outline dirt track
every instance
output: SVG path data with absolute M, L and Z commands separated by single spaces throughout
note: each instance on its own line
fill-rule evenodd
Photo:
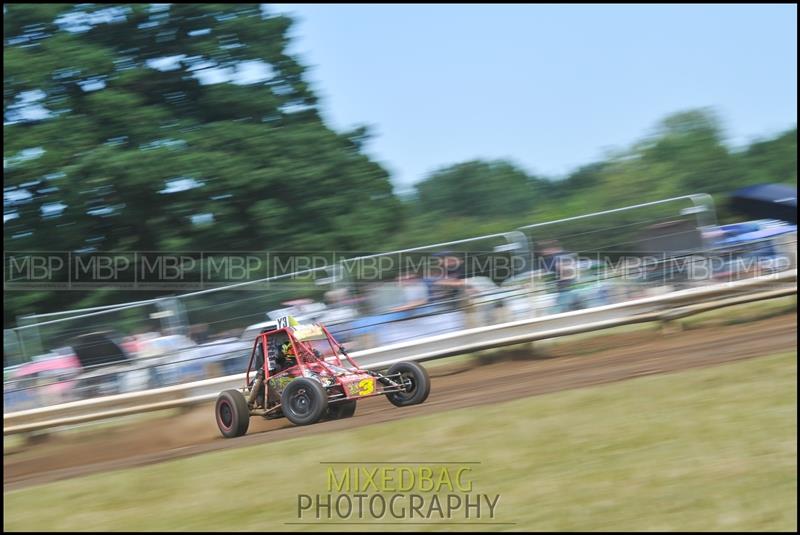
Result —
M 365 425 L 483 403 L 487 401 L 498 402 L 561 390 L 617 381 L 640 376 L 706 366 L 794 349 L 797 343 L 796 313 L 745 324 L 701 329 L 663 336 L 651 330 L 553 345 L 546 350 L 547 357 L 494 363 L 475 368 L 454 365 L 437 367 L 432 370 L 432 386 L 430 398 L 421 406 L 398 409 L 380 397 L 361 401 L 355 416 L 351 419 L 322 423 L 305 427 L 294 427 L 284 419 L 269 421 L 253 418 L 247 436 L 226 441 L 218 435 L 211 405 L 201 406 L 182 416 L 142 422 L 68 436 L 61 436 L 4 455 L 4 490 L 102 471 L 151 463 L 226 448 L 245 446 Z

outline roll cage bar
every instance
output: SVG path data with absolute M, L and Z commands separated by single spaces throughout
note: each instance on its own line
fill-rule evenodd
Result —
M 268 380 L 270 376 L 269 369 L 268 338 L 283 333 L 287 336 L 297 357 L 295 366 L 299 366 L 301 373 L 305 371 L 309 362 L 314 362 L 318 364 L 327 372 L 333 376 L 335 373 L 308 341 L 303 341 L 296 338 L 293 327 L 286 327 L 264 332 L 257 335 L 252 348 L 245 379 L 245 389 L 250 385 L 250 372 L 254 370 L 253 365 L 257 347 L 261 344 L 263 360 L 264 381 Z M 342 345 L 338 343 L 325 326 L 321 324 L 314 324 L 321 328 L 332 351 L 332 355 L 335 359 L 335 366 L 343 367 L 339 354 L 343 355 L 352 368 L 362 370 L 352 359 Z

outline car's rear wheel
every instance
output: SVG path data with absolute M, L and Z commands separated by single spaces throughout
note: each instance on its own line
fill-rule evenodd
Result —
M 332 420 L 348 418 L 353 416 L 355 412 L 357 403 L 356 400 L 347 400 L 330 405 L 328 409 L 328 418 Z
M 243 394 L 237 390 L 226 390 L 219 395 L 215 406 L 216 420 L 220 431 L 225 438 L 231 438 L 241 436 L 245 434 L 249 426 L 250 416 L 247 402 Z
M 319 382 L 308 378 L 301 377 L 293 380 L 285 387 L 281 396 L 281 408 L 284 415 L 295 425 L 307 425 L 317 422 L 326 414 L 328 407 L 328 399 L 327 394 Z
M 399 407 L 420 404 L 426 400 L 430 391 L 430 380 L 427 372 L 423 367 L 416 363 L 412 362 L 401 362 L 395 364 L 388 370 L 387 375 L 391 376 L 399 374 L 399 378 L 392 377 L 393 380 L 402 384 L 404 388 L 399 391 L 387 393 L 387 397 L 391 403 Z

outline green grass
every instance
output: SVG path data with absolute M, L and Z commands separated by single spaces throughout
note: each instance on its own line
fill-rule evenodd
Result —
M 795 351 L 709 368 L 648 377 L 602 386 L 561 392 L 477 408 L 470 408 L 274 443 L 207 454 L 171 462 L 57 482 L 4 493 L 4 530 L 312 530 L 316 527 L 284 524 L 297 521 L 297 494 L 327 493 L 324 461 L 448 461 L 480 461 L 473 469 L 474 492 L 502 495 L 494 522 L 511 522 L 482 529 L 569 530 L 797 530 L 797 376 Z M 470 525 L 394 525 L 391 529 L 470 529 Z M 324 529 L 375 530 L 381 526 L 325 525 Z
M 678 321 L 686 328 L 693 329 L 719 325 L 737 324 L 760 320 L 797 311 L 797 295 L 790 296 L 734 305 L 711 311 L 700 313 Z

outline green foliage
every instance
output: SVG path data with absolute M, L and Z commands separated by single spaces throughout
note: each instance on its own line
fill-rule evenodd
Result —
M 509 213 L 531 210 L 541 189 L 538 181 L 510 163 L 502 161 L 485 162 L 481 161 L 470 161 L 439 170 L 417 186 L 419 210 L 424 213 L 435 213 L 443 215 L 462 216 L 494 217 Z
M 715 199 L 720 218 L 724 221 L 732 218 L 727 209 L 727 194 L 737 188 L 753 183 L 780 182 L 797 184 L 797 129 L 780 134 L 773 139 L 758 141 L 740 152 L 727 147 L 721 121 L 711 109 L 699 109 L 676 113 L 663 119 L 651 134 L 629 148 L 603 161 L 584 166 L 560 180 L 544 180 L 531 176 L 508 162 L 468 162 L 441 169 L 416 186 L 418 197 L 405 202 L 416 209 L 415 215 L 408 223 L 402 245 L 429 243 L 503 231 L 525 224 L 556 219 L 699 192 L 710 193 Z
M 771 140 L 758 141 L 750 145 L 746 151 L 737 156 L 738 164 L 744 171 L 742 184 L 749 184 L 770 182 L 797 183 L 797 130 L 795 129 L 784 133 Z
M 264 16 L 259 5 L 88 5 L 38 6 L 6 5 L 4 64 L 5 160 L 6 190 L 24 197 L 6 203 L 4 212 L 12 217 L 3 227 L 8 251 L 272 250 L 376 247 L 394 227 L 399 206 L 386 171 L 361 152 L 369 134 L 366 128 L 338 134 L 323 125 L 300 63 L 286 52 L 291 21 L 284 16 Z M 63 294 L 37 291 L 35 300 L 16 291 L 6 296 L 6 324 L 17 315 L 65 305 Z M 202 83 L 196 75 L 216 68 L 227 75 L 243 67 L 244 62 L 261 62 L 266 79 L 252 83 Z M 191 216 L 210 213 L 214 222 L 199 225 Z M 49 112 L 31 117 L 37 106 Z M 155 63 L 176 55 L 181 61 Z M 94 302 L 96 296 L 86 296 L 82 304 Z

